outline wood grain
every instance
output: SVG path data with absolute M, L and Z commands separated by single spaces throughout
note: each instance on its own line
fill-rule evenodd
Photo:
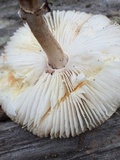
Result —
M 120 154 L 120 108 L 106 123 L 99 127 L 90 131 L 85 132 L 87 133 L 82 134 L 79 136 L 67 139 L 55 139 L 43 138 L 39 138 L 30 133 L 13 122 L 9 121 L 3 122 L 0 123 L 0 159 L 3 160 L 16 160 L 14 159 L 21 160 L 42 160 L 47 159 L 51 160 L 55 159 L 60 160 L 79 160 L 77 159 L 84 160 L 119 160 Z

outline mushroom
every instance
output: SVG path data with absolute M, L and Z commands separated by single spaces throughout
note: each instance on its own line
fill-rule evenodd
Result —
M 11 38 L 11 40 L 5 48 L 5 53 L 1 55 L 0 60 L 0 102 L 2 108 L 11 119 L 17 123 L 20 124 L 34 134 L 40 137 L 45 137 L 50 136 L 51 138 L 76 136 L 88 129 L 90 130 L 105 122 L 117 109 L 120 105 L 120 26 L 116 23 L 114 23 L 105 16 L 88 14 L 83 12 L 75 11 L 53 11 L 53 13 L 47 13 L 42 16 L 40 5 L 38 0 L 31 1 L 23 0 L 19 0 L 21 8 L 21 15 L 27 22 L 24 26 L 18 29 Z

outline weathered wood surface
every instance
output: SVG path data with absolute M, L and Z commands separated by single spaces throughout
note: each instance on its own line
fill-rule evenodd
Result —
M 0 109 L 0 160 L 42 160 L 46 159 L 53 160 L 53 159 L 58 160 L 120 160 L 120 109 L 118 109 L 116 113 L 106 122 L 101 126 L 97 128 L 92 130 L 73 138 L 65 139 L 54 139 L 52 140 L 48 138 L 44 138 L 40 139 L 19 126 L 6 117 Z M 64 9 L 66 10 L 71 9 L 81 10 L 83 11 L 95 13 L 101 13 L 107 15 L 112 19 L 120 23 L 120 0 L 88 0 L 90 1 L 79 0 L 81 1 L 73 0 L 64 1 L 66 0 L 57 1 L 53 0 L 55 5 L 51 7 L 55 9 L 57 8 L 61 10 Z M 3 48 L 6 43 L 9 39 L 9 38 L 18 27 L 22 25 L 22 23 L 17 14 L 18 8 L 18 4 L 16 0 L 0 0 L 0 53 L 3 53 Z
M 42 160 L 46 159 L 53 160 L 53 159 L 60 160 L 119 160 L 120 158 L 120 108 L 114 115 L 108 121 L 98 128 L 91 131 L 87 131 L 87 132 L 76 137 L 67 139 L 55 139 L 43 138 L 41 139 L 36 136 L 35 136 L 19 126 L 13 122 L 9 121 L 1 122 L 0 125 L 0 160 L 33 160 Z

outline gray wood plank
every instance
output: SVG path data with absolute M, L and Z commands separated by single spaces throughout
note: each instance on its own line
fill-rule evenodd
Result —
M 18 125 L 13 122 L 9 121 L 3 122 L 0 123 L 0 159 L 3 160 L 13 160 L 17 158 L 17 160 L 24 160 L 29 159 L 34 160 L 39 159 L 43 160 L 44 159 L 64 159 L 68 160 L 72 159 L 77 160 L 77 159 L 88 160 L 93 159 L 102 160 L 100 159 L 107 160 L 112 160 L 114 159 L 119 160 L 120 154 L 120 108 L 109 120 L 99 127 L 90 131 L 88 131 L 83 134 L 79 136 L 67 139 L 60 139 L 40 138 L 36 136 L 22 128 Z

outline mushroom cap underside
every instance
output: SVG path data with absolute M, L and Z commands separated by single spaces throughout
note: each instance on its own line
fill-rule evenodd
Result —
M 81 12 L 69 11 L 53 11 L 53 14 L 47 13 L 45 17 L 46 22 L 50 30 L 68 57 L 68 62 L 65 68 L 57 69 L 53 69 L 49 67 L 47 57 L 42 48 L 33 35 L 27 24 L 17 30 L 5 48 L 5 54 L 2 54 L 0 58 L 0 102 L 4 111 L 14 121 L 28 128 L 28 130 L 41 137 L 50 135 L 51 138 L 62 137 L 66 137 L 78 135 L 88 129 L 91 129 L 99 125 L 109 118 L 116 110 L 120 104 L 120 27 L 118 24 L 114 24 L 106 17 L 102 15 L 93 15 Z

